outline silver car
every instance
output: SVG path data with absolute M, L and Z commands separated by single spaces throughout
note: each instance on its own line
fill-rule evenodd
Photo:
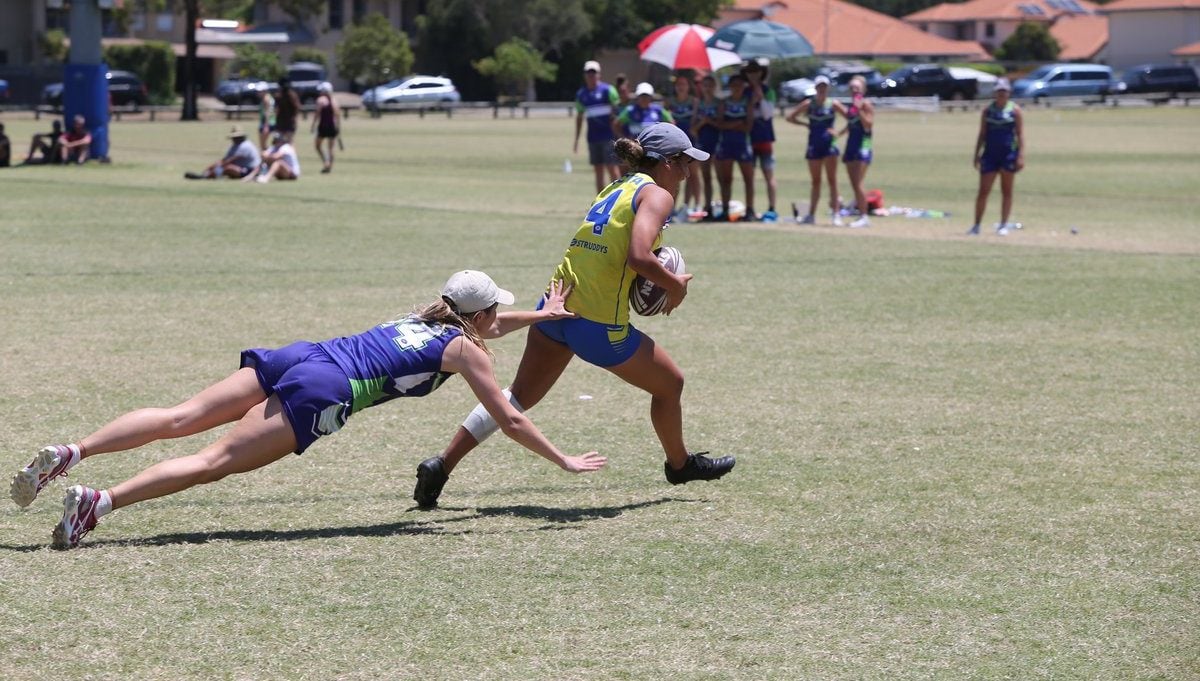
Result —
M 414 75 L 392 81 L 368 90 L 362 94 L 363 105 L 403 103 L 455 103 L 461 101 L 461 96 L 450 79 L 441 77 Z

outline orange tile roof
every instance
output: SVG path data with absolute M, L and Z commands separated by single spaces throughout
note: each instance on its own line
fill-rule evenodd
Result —
M 1200 42 L 1196 42 L 1188 45 L 1182 46 L 1171 51 L 1170 54 L 1177 57 L 1187 57 L 1200 56 Z
M 969 0 L 967 2 L 957 3 L 945 2 L 905 16 L 904 20 L 909 23 L 996 20 L 1053 21 L 1056 17 L 1070 13 L 1043 0 Z M 1079 6 L 1088 13 L 1095 12 L 1099 6 L 1087 0 L 1077 0 Z M 1022 7 L 1030 5 L 1038 7 L 1043 14 L 1032 14 L 1022 11 Z
M 1065 15 L 1058 18 L 1050 28 L 1050 33 L 1058 42 L 1061 48 L 1058 60 L 1065 61 L 1092 60 L 1107 44 L 1109 36 L 1107 17 L 1100 15 Z
M 1100 8 L 1101 13 L 1108 13 L 1132 11 L 1157 10 L 1200 9 L 1200 0 L 1117 0 Z
M 793 27 L 809 40 L 817 54 L 829 56 L 882 56 L 943 57 L 976 60 L 990 60 L 990 56 L 977 42 L 946 39 L 920 30 L 900 20 L 842 0 L 793 0 L 769 2 L 765 0 L 735 0 L 732 8 L 722 12 L 722 18 L 716 26 L 747 18 L 747 9 L 759 14 L 764 7 L 768 9 L 767 19 Z M 829 29 L 826 35 L 827 20 Z

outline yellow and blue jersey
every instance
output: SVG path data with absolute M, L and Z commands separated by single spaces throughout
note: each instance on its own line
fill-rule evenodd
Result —
M 627 263 L 638 194 L 642 189 L 655 183 L 651 177 L 643 173 L 631 173 L 612 183 L 599 194 L 571 241 L 552 278 L 573 286 L 566 306 L 582 318 L 609 325 L 627 325 L 629 318 L 629 291 L 637 275 Z M 657 249 L 661 243 L 661 229 L 652 245 Z

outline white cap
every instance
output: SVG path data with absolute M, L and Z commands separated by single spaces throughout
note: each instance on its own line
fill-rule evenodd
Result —
M 993 90 L 995 91 L 1003 90 L 1011 92 L 1012 88 L 1010 81 L 1006 78 L 1001 77 L 996 80 Z
M 318 91 L 325 93 L 333 93 L 333 87 L 331 83 L 327 82 L 322 82 L 318 87 Z
M 594 60 L 589 60 L 584 63 L 583 68 L 583 72 L 593 71 L 600 72 L 601 70 L 600 64 Z
M 452 275 L 442 289 L 442 296 L 447 299 L 458 314 L 471 314 L 488 308 L 497 303 L 511 305 L 516 299 L 510 291 L 499 288 L 486 273 L 470 270 L 463 270 Z
M 636 87 L 635 92 L 635 96 L 647 95 L 654 96 L 655 92 L 654 87 L 648 82 L 641 82 Z
M 831 83 L 830 79 L 824 75 L 818 75 L 814 80 L 814 86 L 821 85 L 830 85 Z

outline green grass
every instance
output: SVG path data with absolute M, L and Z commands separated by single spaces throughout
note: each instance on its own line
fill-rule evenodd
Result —
M 949 220 L 877 219 L 867 233 L 821 227 L 693 225 L 667 231 L 697 277 L 677 314 L 639 321 L 685 369 L 685 423 L 690 447 L 738 455 L 738 469 L 719 483 L 667 486 L 643 394 L 578 361 L 531 416 L 567 451 L 601 450 L 611 463 L 595 475 L 571 477 L 498 436 L 456 470 L 436 512 L 411 509 L 414 465 L 441 448 L 475 400 L 459 379 L 423 400 L 402 400 L 356 416 L 340 434 L 265 469 L 113 513 L 72 553 L 47 548 L 64 486 L 57 482 L 26 512 L 0 503 L 0 675 L 5 678 L 876 679 L 1200 679 L 1200 454 L 1196 425 L 1200 420 L 1200 240 L 1193 199 L 1199 137 L 1191 110 L 1030 111 L 1028 170 L 1019 175 L 1016 216 L 1027 228 L 1009 237 L 964 238 L 976 177 L 969 164 L 977 117 L 881 113 L 870 186 L 884 188 L 888 203 L 951 210 Z M 562 174 L 572 127 L 569 119 L 512 120 L 469 117 L 350 118 L 336 172 L 320 177 L 312 149 L 302 147 L 303 180 L 263 186 L 179 179 L 220 153 L 227 123 L 115 123 L 112 166 L 0 170 L 0 340 L 3 344 L 0 450 L 9 471 L 24 465 L 42 444 L 78 438 L 127 409 L 174 403 L 234 369 L 240 349 L 356 332 L 430 298 L 454 268 L 484 268 L 529 306 L 591 198 L 591 173 Z M 155 461 L 197 450 L 213 433 L 87 460 L 68 481 L 108 487 Z M 781 204 L 807 198 L 801 128 L 780 128 Z M 494 342 L 499 380 L 511 379 L 524 342 L 522 333 Z M 19 142 L 44 124 L 6 119 L 9 134 Z

